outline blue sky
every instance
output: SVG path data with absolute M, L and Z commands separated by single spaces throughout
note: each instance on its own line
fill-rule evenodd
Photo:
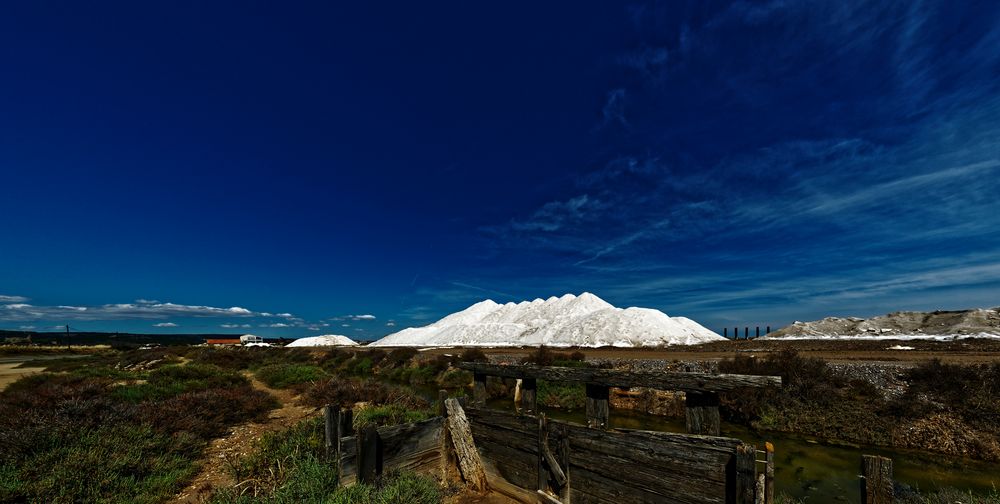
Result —
M 708 326 L 773 325 L 832 315 L 866 316 L 904 309 L 949 309 L 1000 305 L 1000 7 L 992 2 L 856 2 L 469 3 L 189 2 L 24 2 L 8 7 L 0 23 L 0 328 L 47 330 L 64 323 L 80 329 L 156 332 L 248 332 L 276 336 L 336 333 L 371 339 L 409 325 L 421 325 L 487 297 L 502 302 L 590 291 L 619 306 L 644 306 L 694 318 Z

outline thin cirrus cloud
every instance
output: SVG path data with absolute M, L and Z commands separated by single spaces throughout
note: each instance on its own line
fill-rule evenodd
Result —
M 328 320 L 335 321 L 371 321 L 376 320 L 376 316 L 369 314 L 357 314 L 353 315 L 346 315 L 333 317 Z
M 164 323 L 159 323 L 153 324 L 154 327 L 167 328 L 169 328 L 178 327 L 179 325 L 175 323 L 169 322 L 162 322 Z

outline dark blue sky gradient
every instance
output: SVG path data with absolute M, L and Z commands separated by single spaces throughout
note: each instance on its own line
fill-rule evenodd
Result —
M 471 3 L 390 3 L 120 2 L 26 2 L 9 6 L 0 23 L 0 328 L 48 329 L 60 323 L 83 329 L 179 332 L 228 331 L 290 336 L 333 332 L 366 339 L 427 322 L 487 297 L 506 302 L 588 290 L 619 306 L 640 305 L 695 318 L 710 327 L 785 323 L 831 315 L 867 316 L 893 310 L 1000 306 L 1000 5 L 988 2 L 857 2 Z

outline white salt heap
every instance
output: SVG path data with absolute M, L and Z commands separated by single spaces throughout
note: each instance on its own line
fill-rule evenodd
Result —
M 545 346 L 564 347 L 572 346 L 593 347 L 605 346 L 632 347 L 668 345 L 689 345 L 725 339 L 692 320 L 682 317 L 671 318 L 659 310 L 640 308 L 617 308 L 590 293 L 584 293 L 579 296 L 569 294 L 559 297 L 514 303 L 499 304 L 491 300 L 479 302 L 462 311 L 450 315 L 428 326 L 405 329 L 374 342 L 371 346 Z
M 287 347 L 307 347 L 330 346 L 356 346 L 359 344 L 345 336 L 329 334 L 331 335 L 324 335 L 302 338 L 296 340 L 287 345 Z

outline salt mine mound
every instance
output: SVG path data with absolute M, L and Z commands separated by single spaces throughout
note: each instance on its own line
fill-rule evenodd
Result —
M 669 316 L 659 310 L 633 307 L 617 308 L 593 294 L 586 292 L 578 296 L 572 294 L 516 303 L 499 304 L 491 300 L 481 301 L 463 310 L 447 316 L 430 325 L 404 329 L 374 342 L 369 346 L 400 347 L 445 347 L 468 346 L 501 347 L 509 346 L 596 347 L 604 346 L 627 347 L 642 347 L 676 345 L 691 345 L 725 339 L 718 334 L 687 318 Z
M 828 317 L 817 321 L 807 322 L 795 322 L 768 335 L 768 339 L 855 339 L 884 340 L 915 339 L 942 340 L 973 338 L 1000 338 L 1000 308 L 947 311 L 934 311 L 930 312 L 910 311 L 895 312 L 866 319 L 854 317 Z
M 339 335 L 334 335 L 330 334 L 311 337 L 300 338 L 288 344 L 287 347 L 309 347 L 332 346 L 357 346 L 358 343 L 345 336 Z

